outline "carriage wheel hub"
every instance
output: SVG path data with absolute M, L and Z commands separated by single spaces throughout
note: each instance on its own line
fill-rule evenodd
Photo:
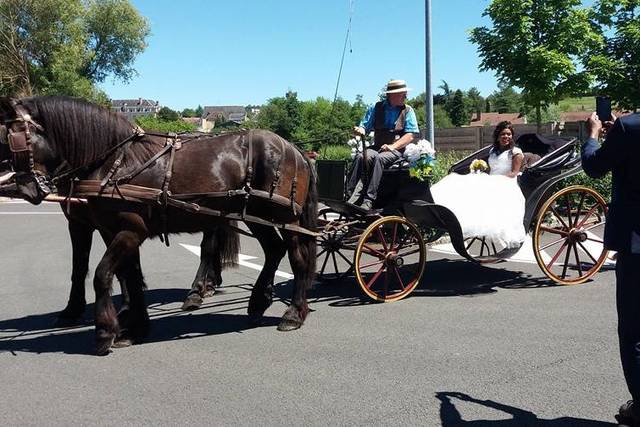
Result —
M 398 256 L 398 254 L 394 252 L 390 252 L 386 257 L 385 261 L 388 266 L 392 266 L 401 267 L 404 263 L 404 261 L 402 257 Z
M 569 240 L 573 243 L 578 242 L 582 242 L 586 241 L 588 237 L 586 232 L 581 228 L 577 229 L 572 229 L 569 233 Z

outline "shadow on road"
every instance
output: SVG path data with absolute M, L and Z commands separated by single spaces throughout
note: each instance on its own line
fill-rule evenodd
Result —
M 411 293 L 411 297 L 426 296 L 430 297 L 451 296 L 470 296 L 490 294 L 497 292 L 497 288 L 510 289 L 523 289 L 552 287 L 559 286 L 545 277 L 534 278 L 522 272 L 498 268 L 494 263 L 491 267 L 464 260 L 439 259 L 427 262 L 422 278 L 415 290 Z M 314 302 L 329 302 L 329 305 L 338 307 L 370 304 L 375 303 L 363 296 L 354 276 L 350 275 L 339 280 L 324 282 L 316 282 L 308 293 L 309 301 Z M 290 294 L 290 289 L 284 289 L 291 284 L 284 282 L 278 285 L 282 297 Z
M 207 299 L 200 310 L 192 312 L 183 312 L 177 304 L 169 308 L 168 304 L 182 302 L 186 294 L 186 289 L 158 289 L 146 291 L 146 299 L 149 307 L 150 323 L 150 334 L 144 343 L 149 343 L 196 338 L 202 336 L 223 334 L 251 329 L 246 314 L 248 295 L 244 292 L 237 297 L 228 297 Z M 42 353 L 93 354 L 94 331 L 89 321 L 79 326 L 56 328 L 52 326 L 56 319 L 57 312 L 34 315 L 0 321 L 0 354 L 25 352 Z M 280 321 L 280 317 L 266 316 L 261 327 L 275 327 Z M 93 304 L 88 304 L 86 313 L 93 313 Z M 114 297 L 115 305 L 119 307 L 119 297 Z M 225 291 L 232 292 L 234 287 L 228 287 Z
M 507 427 L 511 426 L 516 427 L 536 427 L 540 426 L 545 427 L 595 427 L 616 426 L 617 424 L 599 421 L 570 417 L 564 417 L 553 419 L 539 419 L 536 414 L 526 410 L 503 404 L 490 400 L 479 400 L 460 392 L 437 392 L 436 396 L 440 401 L 440 414 L 441 422 L 443 427 L 473 426 L 482 427 Z M 463 420 L 460 413 L 452 401 L 452 398 L 457 400 L 476 404 L 491 408 L 511 416 L 509 419 L 495 420 Z

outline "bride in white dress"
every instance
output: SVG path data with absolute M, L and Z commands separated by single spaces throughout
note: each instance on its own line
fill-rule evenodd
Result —
M 513 130 L 510 122 L 500 122 L 494 132 L 494 143 L 488 159 L 490 170 L 489 174 L 479 172 L 463 175 L 451 173 L 430 187 L 435 203 L 446 207 L 454 213 L 461 225 L 464 238 L 475 237 L 485 237 L 508 248 L 520 246 L 526 237 L 523 221 L 525 210 L 525 199 L 517 183 L 517 177 L 524 158 L 521 148 L 514 147 Z

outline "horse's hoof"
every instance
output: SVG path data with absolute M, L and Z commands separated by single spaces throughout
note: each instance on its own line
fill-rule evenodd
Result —
M 215 292 L 215 289 L 211 288 L 207 288 L 205 292 L 203 294 L 203 298 L 208 298 L 214 296 Z
M 277 328 L 278 331 L 283 331 L 285 332 L 294 330 L 298 329 L 302 326 L 302 322 L 295 321 L 290 319 L 283 319 L 280 323 Z
M 187 296 L 182 306 L 182 310 L 185 311 L 192 311 L 200 308 L 203 302 L 203 298 L 199 295 L 194 293 Z
M 113 337 L 109 339 L 99 340 L 96 343 L 96 354 L 99 356 L 104 356 L 109 354 L 114 343 L 114 339 Z
M 112 348 L 123 348 L 131 346 L 135 344 L 134 340 L 132 338 L 126 337 L 128 338 L 122 338 L 117 340 L 113 343 Z

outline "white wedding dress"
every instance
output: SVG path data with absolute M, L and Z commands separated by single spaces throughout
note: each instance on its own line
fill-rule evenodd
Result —
M 475 237 L 485 237 L 508 248 L 519 247 L 526 238 L 526 234 L 523 224 L 525 208 L 525 199 L 517 183 L 517 179 L 504 176 L 512 169 L 512 157 L 514 153 L 523 153 L 519 148 L 515 147 L 511 150 L 507 150 L 497 154 L 492 151 L 489 157 L 490 174 L 482 173 L 473 173 L 462 175 L 454 173 L 450 174 L 431 186 L 431 192 L 435 203 L 446 207 L 454 213 L 461 225 L 464 238 Z

